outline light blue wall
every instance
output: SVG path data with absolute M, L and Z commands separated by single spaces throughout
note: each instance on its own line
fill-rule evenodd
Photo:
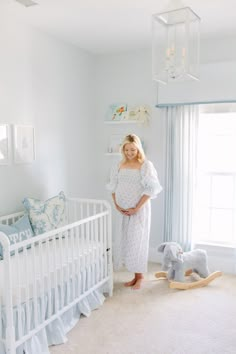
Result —
M 16 165 L 12 163 L 8 166 L 0 166 L 0 216 L 22 209 L 21 200 L 26 196 L 42 198 L 48 198 L 63 190 L 70 196 L 94 197 L 93 186 L 94 165 L 91 161 L 93 157 L 93 131 L 94 107 L 92 103 L 95 95 L 93 87 L 94 73 L 94 57 L 85 52 L 25 25 L 19 21 L 9 12 L 0 11 L 0 108 L 0 123 L 15 124 L 31 124 L 35 127 L 36 139 L 36 161 L 31 164 Z

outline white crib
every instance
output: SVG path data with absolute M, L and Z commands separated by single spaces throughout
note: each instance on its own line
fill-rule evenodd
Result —
M 65 341 L 64 333 L 71 329 L 82 312 L 86 314 L 87 307 L 96 308 L 97 304 L 102 304 L 104 298 L 102 293 L 108 293 L 111 297 L 113 289 L 112 269 L 111 210 L 109 203 L 105 201 L 71 198 L 66 200 L 66 225 L 57 229 L 31 238 L 11 246 L 8 237 L 0 231 L 0 242 L 3 248 L 3 258 L 0 262 L 0 354 L 5 353 L 13 354 L 18 353 L 36 354 L 49 353 L 48 346 L 54 344 L 58 344 Z M 12 224 L 22 216 L 23 212 L 0 217 L 0 223 Z M 62 321 L 68 321 L 65 326 Z

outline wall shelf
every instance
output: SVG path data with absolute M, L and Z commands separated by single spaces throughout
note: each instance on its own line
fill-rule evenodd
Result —
M 105 153 L 106 156 L 121 156 L 121 153 Z
M 114 123 L 114 125 L 123 124 L 136 124 L 139 122 L 136 120 L 124 120 L 122 121 L 104 121 L 104 124 L 109 124 L 113 125 Z

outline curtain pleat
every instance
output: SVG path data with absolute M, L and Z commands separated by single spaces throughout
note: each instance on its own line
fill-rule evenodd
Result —
M 180 243 L 183 249 L 186 251 L 191 249 L 192 227 L 192 222 L 196 173 L 196 160 L 197 144 L 198 122 L 198 106 L 185 106 L 167 107 L 165 110 L 166 120 L 166 155 L 165 178 L 165 202 L 164 225 L 164 241 L 174 241 Z

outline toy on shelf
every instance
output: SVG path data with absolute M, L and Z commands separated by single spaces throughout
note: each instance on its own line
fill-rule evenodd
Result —
M 158 250 L 159 252 L 163 253 L 162 271 L 155 274 L 156 278 L 167 278 L 170 282 L 169 287 L 172 288 L 185 290 L 193 288 L 202 287 L 207 285 L 213 280 L 218 277 L 222 275 L 222 272 L 218 271 L 211 273 L 209 272 L 207 254 L 205 250 L 200 249 L 196 249 L 189 252 L 184 252 L 179 244 L 175 242 L 166 242 L 159 245 Z M 199 279 L 193 282 L 185 282 L 185 277 L 190 275 L 195 272 L 199 277 Z
M 137 106 L 133 109 L 129 110 L 128 120 L 134 120 L 138 122 L 143 124 L 148 125 L 150 120 L 151 114 L 151 110 L 149 106 L 145 105 L 139 105 L 141 106 Z

